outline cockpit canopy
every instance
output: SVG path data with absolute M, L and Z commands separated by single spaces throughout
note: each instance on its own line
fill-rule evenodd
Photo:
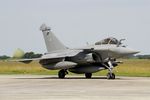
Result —
M 121 43 L 115 38 L 111 37 L 104 39 L 95 43 L 95 45 L 110 44 L 113 44 L 118 45 Z

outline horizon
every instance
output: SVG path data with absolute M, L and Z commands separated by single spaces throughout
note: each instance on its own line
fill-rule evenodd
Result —
M 149 28 L 150 24 L 150 0 L 111 0 L 113 1 L 105 0 L 72 0 L 74 1 L 66 0 L 61 1 L 57 0 L 45 0 L 44 2 L 41 0 L 23 0 L 25 1 L 15 0 L 11 1 L 7 0 L 0 0 L 0 10 L 1 14 L 0 19 L 0 28 L 1 26 L 0 33 L 0 55 L 7 55 L 12 56 L 15 50 L 19 48 L 26 52 L 32 51 L 38 53 L 43 53 L 47 52 L 42 33 L 39 29 L 40 25 L 44 23 L 51 27 L 53 32 L 63 44 L 70 48 L 73 48 L 85 46 L 87 42 L 91 44 L 108 37 L 114 37 L 118 39 L 127 39 L 123 43 L 129 47 L 130 47 L 141 52 L 138 54 L 150 54 L 150 49 L 148 43 L 150 43 L 150 32 Z

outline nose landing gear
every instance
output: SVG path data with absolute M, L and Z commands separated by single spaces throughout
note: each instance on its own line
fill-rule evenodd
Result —
M 115 79 L 115 74 L 113 73 L 108 73 L 107 75 L 107 79 Z
M 114 67 L 111 61 L 110 60 L 106 63 L 108 64 L 104 64 L 105 66 L 108 70 L 109 71 L 107 75 L 107 79 L 115 79 L 115 74 L 113 73 L 113 69 Z

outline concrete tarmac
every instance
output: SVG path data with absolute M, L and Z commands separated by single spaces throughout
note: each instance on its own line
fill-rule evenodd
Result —
M 58 79 L 57 76 L 41 75 L 0 75 L 0 100 L 150 100 L 150 78 L 144 77 L 119 77 L 118 76 L 116 80 L 108 80 L 104 78 L 106 77 L 95 77 L 91 79 L 85 79 L 84 77 L 78 76 L 69 76 L 68 75 L 66 79 Z

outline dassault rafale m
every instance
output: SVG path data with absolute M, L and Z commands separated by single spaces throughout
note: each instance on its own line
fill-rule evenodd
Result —
M 75 49 L 71 49 L 62 44 L 52 32 L 50 27 L 49 27 L 44 24 L 42 26 L 41 24 L 40 30 L 42 31 L 47 49 L 48 53 L 45 53 L 42 57 L 38 58 L 28 59 L 24 59 L 18 60 L 18 61 L 26 63 L 28 62 L 28 63 L 34 60 L 38 60 L 41 65 L 45 68 L 49 70 L 59 70 L 58 75 L 59 78 L 65 78 L 65 77 L 68 73 L 69 72 L 80 74 L 85 74 L 86 79 L 87 78 L 91 78 L 93 73 L 103 70 L 108 70 L 107 79 L 115 79 L 115 75 L 113 72 L 114 67 L 116 67 L 117 66 L 119 62 L 115 59 L 119 58 L 132 55 L 137 53 L 140 52 L 135 50 L 125 47 L 127 46 L 122 45 L 122 41 L 125 39 L 117 40 L 117 39 L 112 37 L 99 41 L 92 45 L 88 45 L 84 47 Z

